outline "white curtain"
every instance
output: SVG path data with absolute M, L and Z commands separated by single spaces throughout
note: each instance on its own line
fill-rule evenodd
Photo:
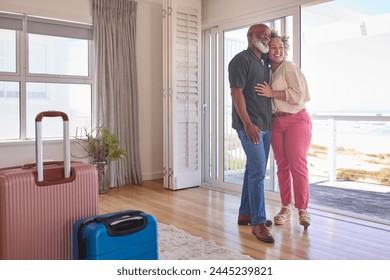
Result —
M 142 184 L 142 177 L 139 148 L 138 107 L 138 93 L 136 65 L 136 25 L 137 3 L 129 0 L 93 0 L 93 29 L 96 69 L 97 113 L 97 125 L 109 127 L 114 134 L 118 137 L 127 154 L 125 158 L 111 163 L 111 183 L 118 187 L 127 184 Z

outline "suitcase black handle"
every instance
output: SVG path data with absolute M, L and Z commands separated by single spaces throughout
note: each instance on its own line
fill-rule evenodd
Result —
M 125 216 L 119 217 L 115 219 L 111 219 L 105 222 L 105 225 L 110 236 L 119 236 L 131 234 L 140 231 L 146 227 L 148 222 L 147 218 L 144 216 L 129 216 Z
M 87 256 L 86 240 L 82 237 L 82 233 L 84 229 L 88 224 L 93 223 L 104 223 L 104 225 L 107 229 L 108 234 L 112 236 L 121 236 L 131 234 L 140 231 L 145 228 L 146 228 L 148 224 L 148 220 L 144 212 L 140 211 L 130 210 L 132 211 L 127 211 L 116 213 L 112 215 L 107 215 L 98 217 L 94 217 L 86 220 L 82 222 L 78 229 L 78 259 L 85 259 Z

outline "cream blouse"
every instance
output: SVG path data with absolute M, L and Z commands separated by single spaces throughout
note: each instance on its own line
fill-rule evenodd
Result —
M 306 79 L 303 73 L 299 67 L 290 61 L 285 61 L 276 69 L 275 73 L 271 71 L 270 83 L 273 90 L 284 90 L 286 93 L 286 101 L 276 99 L 272 99 L 272 112 L 279 112 L 296 113 L 306 108 L 305 103 L 310 100 Z

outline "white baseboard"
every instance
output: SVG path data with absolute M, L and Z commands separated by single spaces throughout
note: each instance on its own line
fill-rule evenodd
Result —
M 150 172 L 148 173 L 143 173 L 142 175 L 143 181 L 148 180 L 162 179 L 163 178 L 163 174 L 160 172 Z

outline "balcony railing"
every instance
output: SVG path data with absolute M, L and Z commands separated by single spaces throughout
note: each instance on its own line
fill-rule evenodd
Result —
M 390 116 L 375 115 L 336 115 L 312 114 L 311 116 L 313 123 L 313 133 L 312 146 L 317 145 L 321 146 L 320 142 L 324 143 L 327 148 L 327 168 L 326 172 L 328 181 L 333 182 L 337 179 L 337 171 L 344 169 L 348 169 L 351 173 L 354 170 L 374 171 L 379 169 L 390 168 Z M 323 130 L 321 132 L 321 125 Z
M 390 116 L 379 115 L 340 115 L 312 114 L 313 128 L 313 136 L 308 157 L 309 171 L 309 176 L 319 176 L 324 177 L 324 181 L 335 182 L 338 176 L 345 179 L 349 179 L 377 184 L 390 185 Z M 229 126 L 225 126 L 225 178 L 236 178 L 232 183 L 239 181 L 243 174 L 245 165 L 245 154 L 241 147 L 235 131 Z M 273 176 L 270 176 L 270 185 L 268 189 L 277 190 Z M 270 169 L 268 174 L 274 174 L 274 164 L 268 164 Z M 384 170 L 381 174 L 379 170 Z

